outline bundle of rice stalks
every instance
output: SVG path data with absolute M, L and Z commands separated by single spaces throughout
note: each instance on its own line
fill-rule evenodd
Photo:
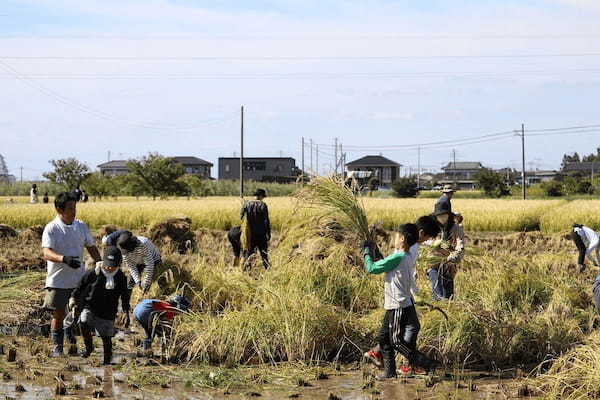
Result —
M 540 390 L 545 393 L 548 398 L 563 399 L 587 399 L 600 397 L 600 389 L 597 384 L 600 380 L 600 335 L 595 334 L 590 336 L 585 344 L 574 349 L 559 358 L 552 361 L 552 365 L 549 370 L 545 373 L 532 380 L 534 384 L 538 385 Z M 547 368 L 548 362 L 540 364 L 538 369 L 541 373 Z
M 354 187 L 347 187 L 344 183 L 343 179 L 332 176 L 327 177 L 316 177 L 301 191 L 296 196 L 297 200 L 305 207 L 313 207 L 318 209 L 318 214 L 323 217 L 327 216 L 335 218 L 338 223 L 345 229 L 351 232 L 355 232 L 360 239 L 372 241 L 374 239 L 369 227 L 364 205 L 357 195 Z
M 191 230 L 192 226 L 192 222 L 190 218 L 184 217 L 174 217 L 160 223 L 155 224 L 148 229 L 147 236 L 155 243 L 169 247 L 181 254 L 195 251 L 196 247 L 196 239 L 194 234 Z

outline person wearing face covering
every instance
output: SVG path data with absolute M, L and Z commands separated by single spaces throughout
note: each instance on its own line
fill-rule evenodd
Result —
M 125 324 L 129 326 L 130 320 L 129 314 L 130 308 L 130 292 L 127 287 L 127 280 L 120 268 L 122 260 L 121 252 L 114 246 L 107 246 L 104 251 L 102 261 L 97 262 L 95 268 L 87 271 L 84 275 L 78 287 L 74 289 L 69 300 L 69 309 L 76 315 L 80 309 L 79 322 L 84 340 L 85 349 L 81 355 L 84 359 L 89 357 L 94 349 L 92 334 L 95 330 L 97 335 L 101 337 L 103 343 L 104 357 L 104 365 L 110 365 L 112 358 L 112 338 L 115 334 L 114 322 L 117 314 L 119 299 L 121 300 L 121 307 L 126 316 Z

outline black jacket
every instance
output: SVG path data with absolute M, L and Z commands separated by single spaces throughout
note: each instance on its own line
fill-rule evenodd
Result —
M 114 320 L 117 315 L 119 298 L 121 298 L 121 304 L 123 311 L 128 312 L 130 309 L 130 292 L 127 287 L 127 280 L 123 272 L 120 270 L 114 275 L 115 289 L 106 289 L 106 278 L 102 272 L 96 274 L 95 268 L 87 271 L 80 282 L 79 286 L 73 290 L 71 297 L 75 298 L 79 306 L 83 308 L 89 308 L 95 316 L 103 319 Z
M 242 219 L 246 216 L 252 236 L 257 239 L 260 238 L 264 238 L 269 239 L 271 235 L 271 229 L 267 205 L 262 201 L 255 200 L 246 202 L 242 208 L 240 215 Z

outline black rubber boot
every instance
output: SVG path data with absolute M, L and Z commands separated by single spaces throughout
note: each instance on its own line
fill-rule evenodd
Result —
M 384 353 L 383 356 L 384 371 L 376 377 L 379 380 L 383 380 L 395 378 L 397 377 L 396 369 L 395 354 Z
M 432 372 L 442 364 L 434 359 L 430 358 L 424 354 L 416 350 L 412 356 L 411 354 L 410 361 L 411 365 L 420 367 L 424 369 L 428 372 Z
M 110 337 L 103 336 L 102 339 L 103 344 L 104 356 L 103 365 L 111 365 L 112 361 L 112 338 Z
M 81 357 L 86 358 L 88 358 L 92 353 L 94 349 L 93 340 L 93 338 L 92 337 L 86 338 L 84 337 L 85 350 L 81 353 Z
M 61 330 L 53 330 L 51 331 L 51 335 L 52 341 L 54 345 L 53 350 L 50 356 L 54 358 L 59 357 L 63 355 L 63 349 L 64 333 L 63 329 L 59 329 Z

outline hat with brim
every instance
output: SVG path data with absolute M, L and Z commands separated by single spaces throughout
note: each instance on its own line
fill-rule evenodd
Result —
M 445 185 L 442 190 L 443 193 L 452 193 L 457 191 L 450 185 Z
M 120 250 L 115 246 L 108 246 L 104 249 L 103 258 L 103 264 L 108 267 L 112 268 L 119 267 L 122 261 L 122 256 Z

